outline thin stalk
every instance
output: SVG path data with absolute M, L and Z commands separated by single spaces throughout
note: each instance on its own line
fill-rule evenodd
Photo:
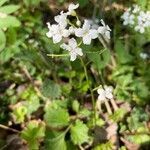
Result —
M 94 122 L 96 126 L 96 109 L 95 105 L 96 107 L 95 103 L 93 91 L 90 86 L 88 75 L 86 66 L 82 58 L 80 56 L 81 63 L 84 69 L 84 71 L 87 82 L 88 83 L 91 96 L 93 109 L 94 111 Z

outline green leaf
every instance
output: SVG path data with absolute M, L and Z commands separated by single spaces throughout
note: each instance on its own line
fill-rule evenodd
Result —
M 125 115 L 127 111 L 125 109 L 119 108 L 118 110 L 113 113 L 113 114 L 109 116 L 110 118 L 111 119 L 116 122 L 120 121 L 121 120 L 122 120 Z
M 67 150 L 65 139 L 65 134 L 67 133 L 63 132 L 65 133 L 61 133 L 61 134 L 56 136 L 53 138 L 46 137 L 45 143 L 46 141 L 45 149 L 48 150 Z
M 27 141 L 28 145 L 30 150 L 34 150 L 34 149 L 38 150 L 39 148 L 39 142 L 41 139 L 42 138 L 45 136 L 45 126 L 43 122 L 38 122 L 40 121 L 31 120 L 33 121 L 30 121 L 21 133 L 21 137 L 25 140 Z
M 46 79 L 43 84 L 42 88 L 41 89 L 42 94 L 46 97 L 48 97 L 52 99 L 54 99 L 60 97 L 61 93 L 61 89 L 59 85 L 48 79 Z
M 0 18 L 0 28 L 4 28 L 15 27 L 19 27 L 21 24 L 19 20 L 15 17 L 13 16 L 9 16 L 8 14 L 8 16 L 4 18 Z
M 0 52 L 5 48 L 6 42 L 6 37 L 3 31 L 0 29 Z
M 15 44 L 9 47 L 4 49 L 0 54 L 0 63 L 5 63 L 6 62 L 11 58 L 17 53 L 21 51 L 20 50 L 18 46 L 19 45 L 19 41 L 18 40 Z
M 89 141 L 88 130 L 89 130 L 87 126 L 86 127 L 86 123 L 85 125 L 82 121 L 79 120 L 76 120 L 75 124 L 71 126 L 70 132 L 71 134 L 71 138 L 72 142 L 76 145 L 76 144 L 79 145 L 83 144 L 84 143 Z
M 49 104 L 51 105 L 47 106 L 45 115 L 44 116 L 46 122 L 48 126 L 55 128 L 60 128 L 64 127 L 68 125 L 70 120 L 69 115 L 69 114 L 66 109 L 64 109 L 55 104 L 53 105 L 54 104 Z
M 72 108 L 74 112 L 75 110 L 76 114 L 79 110 L 80 105 L 78 101 L 76 100 L 75 99 L 72 103 Z
M 84 7 L 90 2 L 87 0 L 77 0 L 80 5 L 80 7 Z
M 25 119 L 25 115 L 27 114 L 27 108 L 24 106 L 21 106 L 17 107 L 17 108 L 13 110 L 12 115 L 14 119 L 15 123 L 20 123 L 24 122 Z
M 131 61 L 132 61 L 132 57 L 129 53 L 125 48 L 121 40 L 117 40 L 115 43 L 115 49 L 118 61 L 121 63 L 127 63 Z
M 9 0 L 1 0 L 0 2 L 0 6 L 1 6 L 6 2 Z
M 6 6 L 0 7 L 0 11 L 1 13 L 10 14 L 18 10 L 20 7 L 19 5 L 10 5 Z
M 93 53 L 87 54 L 88 58 L 93 62 L 96 67 L 100 70 L 106 67 L 109 62 L 110 58 L 110 51 L 109 50 L 105 50 L 101 53 L 103 54 Z

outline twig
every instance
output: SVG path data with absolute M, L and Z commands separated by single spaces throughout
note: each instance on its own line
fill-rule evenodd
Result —
M 0 128 L 11 131 L 16 133 L 20 133 L 21 132 L 17 130 L 6 126 L 1 124 L 0 123 Z

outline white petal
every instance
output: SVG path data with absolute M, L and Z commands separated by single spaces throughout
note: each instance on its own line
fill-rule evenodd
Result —
M 90 45 L 91 43 L 91 36 L 90 38 L 89 34 L 88 34 L 84 36 L 83 39 L 83 43 L 87 45 Z
M 70 60 L 73 61 L 75 60 L 77 56 L 75 52 L 70 52 Z
M 100 34 L 104 34 L 105 30 L 105 27 L 101 26 L 98 28 L 98 31 Z
M 98 94 L 101 94 L 105 92 L 103 88 L 101 88 L 97 90 Z
M 113 92 L 113 87 L 111 86 L 104 86 L 105 91 L 109 92 Z
M 68 37 L 70 34 L 69 30 L 63 29 L 62 32 L 63 32 L 62 35 L 64 37 Z
M 93 29 L 91 29 L 89 35 L 90 33 L 90 35 L 92 39 L 96 39 L 98 37 L 98 33 L 97 30 Z
M 57 34 L 53 36 L 53 41 L 54 43 L 58 43 L 62 40 L 62 36 L 59 34 Z
M 108 92 L 107 91 L 105 95 L 107 97 L 105 98 L 112 99 L 113 99 L 113 94 Z
M 76 48 L 75 50 L 76 54 L 77 54 L 81 56 L 83 55 L 82 49 L 80 48 Z
M 105 23 L 102 19 L 100 20 L 102 25 L 105 26 Z
M 102 101 L 106 100 L 106 98 L 104 94 L 102 94 L 98 96 L 98 100 Z
M 68 8 L 69 12 L 70 12 L 78 8 L 79 6 L 79 4 L 76 4 L 76 5 L 72 3 L 71 3 Z
M 60 45 L 61 48 L 66 50 L 70 51 L 70 46 L 64 43 Z
M 68 43 L 69 43 L 69 46 L 73 49 L 75 49 L 77 47 L 77 43 L 75 39 L 73 38 L 71 38 Z
M 47 22 L 47 25 L 50 30 L 51 26 L 49 22 Z
M 51 31 L 50 31 L 46 33 L 46 36 L 50 38 L 52 37 L 52 35 Z
M 106 38 L 109 39 L 110 39 L 110 33 L 111 32 L 107 31 L 105 33 Z
M 78 37 L 83 37 L 84 32 L 83 29 L 79 28 L 77 29 L 75 29 L 75 35 Z
M 85 20 L 82 28 L 84 30 L 89 30 L 91 25 L 90 26 L 90 22 L 87 20 Z

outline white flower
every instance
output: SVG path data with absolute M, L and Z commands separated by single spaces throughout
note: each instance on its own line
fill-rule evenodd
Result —
M 137 5 L 132 6 L 134 7 L 133 11 L 131 12 L 135 13 L 138 13 L 140 11 L 140 7 Z
M 70 58 L 71 56 L 70 60 L 73 61 L 77 58 L 77 54 L 78 55 L 82 56 L 83 54 L 82 49 L 78 47 L 76 40 L 73 38 L 71 38 L 70 40 L 69 38 L 68 45 L 64 43 L 60 46 L 60 47 L 67 50 L 68 52 L 69 50 Z
M 103 38 L 110 39 L 110 32 L 111 30 L 107 24 L 106 26 L 104 22 L 101 18 L 101 22 L 103 26 L 101 26 L 98 28 L 98 32 L 103 36 L 105 37 Z
M 140 53 L 140 57 L 145 60 L 146 59 L 148 58 L 148 55 L 145 53 Z
M 60 15 L 55 16 L 54 20 L 55 18 L 55 20 L 59 25 L 64 27 L 64 29 L 67 25 L 67 14 L 65 13 L 63 13 L 63 10 L 60 14 Z
M 98 94 L 99 94 L 98 99 L 98 100 L 102 101 L 102 102 L 106 100 L 110 100 L 113 99 L 113 88 L 110 86 L 106 86 L 105 84 L 104 88 L 101 88 L 97 90 Z
M 113 87 L 111 86 L 106 86 L 105 84 L 104 88 L 105 90 L 105 94 L 106 98 L 111 99 L 113 98 L 113 93 L 112 95 L 113 89 Z
M 124 13 L 124 14 L 120 17 L 124 20 L 123 25 L 129 25 L 127 24 L 132 25 L 135 23 L 134 18 L 135 20 L 135 16 L 134 15 L 130 13 L 129 9 L 125 12 Z
M 105 90 L 102 88 L 98 89 L 97 91 L 99 95 L 98 98 L 98 100 L 103 101 L 107 100 L 106 99 L 105 94 Z
M 67 16 L 68 15 L 73 15 L 74 16 L 76 14 L 74 10 L 78 8 L 79 6 L 79 4 L 76 4 L 76 5 L 72 3 L 71 3 L 68 8 Z
M 98 37 L 98 33 L 97 30 L 93 29 L 91 29 L 91 26 L 89 22 L 87 21 L 89 20 L 85 20 L 82 28 L 79 28 L 75 29 L 75 35 L 78 37 L 82 37 L 83 39 L 83 43 L 87 45 L 90 45 L 92 39 L 96 39 Z
M 135 31 L 139 31 L 140 33 L 144 33 L 145 32 L 145 28 L 144 28 L 143 24 L 138 24 L 140 25 L 135 26 Z
M 46 37 L 53 38 L 53 42 L 56 43 L 60 42 L 61 41 L 63 37 L 68 37 L 70 35 L 69 31 L 62 26 L 56 24 L 50 25 L 50 23 L 47 23 L 49 30 L 46 34 L 48 36 Z

